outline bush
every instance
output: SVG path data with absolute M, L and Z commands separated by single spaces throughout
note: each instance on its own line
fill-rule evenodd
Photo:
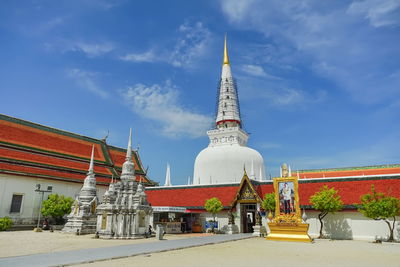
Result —
M 41 213 L 46 217 L 50 216 L 55 219 L 57 223 L 62 223 L 64 215 L 69 213 L 71 212 L 71 208 L 73 201 L 73 199 L 69 197 L 65 197 L 64 195 L 52 194 L 50 194 L 47 200 L 43 201 L 42 206 Z
M 269 193 L 265 194 L 265 195 L 261 205 L 264 210 L 267 211 L 271 212 L 275 210 L 276 206 L 275 197 L 275 193 Z
M 361 196 L 361 204 L 358 210 L 365 216 L 372 219 L 377 220 L 383 220 L 388 225 L 389 231 L 389 237 L 388 241 L 393 243 L 394 239 L 394 231 L 396 223 L 396 216 L 400 216 L 400 199 L 396 198 L 397 197 L 388 196 L 381 192 L 376 192 L 374 185 L 371 185 L 371 192 Z M 393 223 L 390 222 L 389 218 L 393 218 Z
M 12 224 L 13 224 L 11 219 L 8 217 L 2 217 L 4 218 L 0 218 L 0 231 L 4 231 L 9 229 L 10 227 L 11 229 Z
M 318 218 L 320 222 L 320 227 L 319 238 L 323 238 L 323 218 L 329 213 L 333 213 L 342 210 L 343 206 L 343 202 L 341 199 L 340 195 L 338 195 L 338 191 L 333 188 L 329 188 L 328 186 L 324 185 L 320 190 L 310 197 L 310 203 L 313 205 L 314 209 L 320 211 Z
M 215 223 L 216 219 L 216 214 L 222 210 L 223 208 L 221 201 L 217 198 L 216 197 L 208 199 L 207 199 L 204 206 L 206 211 L 212 214 L 213 216 L 213 220 Z M 214 231 L 214 224 L 212 224 L 212 231 Z

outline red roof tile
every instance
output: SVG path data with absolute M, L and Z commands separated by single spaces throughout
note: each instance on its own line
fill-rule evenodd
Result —
M 152 206 L 167 206 L 190 207 L 203 207 L 206 200 L 210 198 L 215 197 L 219 198 L 224 206 L 229 206 L 231 203 L 237 191 L 238 187 L 236 186 L 217 186 L 213 187 L 209 186 L 203 186 L 201 187 L 188 187 L 178 188 L 180 187 L 172 188 L 146 188 L 146 192 L 148 199 Z
M 125 160 L 126 150 L 119 148 L 107 145 L 104 141 L 52 128 L 0 114 L 0 162 L 2 165 L 0 172 L 7 173 L 13 173 L 17 175 L 40 176 L 47 175 L 49 179 L 59 179 L 82 182 L 85 177 L 89 164 L 92 146 L 96 146 L 94 155 L 95 163 L 94 169 L 99 182 L 110 183 L 112 174 L 116 177 L 120 175 L 122 165 Z M 133 150 L 133 158 L 137 175 L 137 181 L 141 180 L 148 185 L 156 184 L 147 178 L 142 167 L 138 154 Z
M 360 197 L 365 194 L 370 192 L 372 183 L 377 191 L 386 193 L 393 196 L 400 198 L 400 176 L 395 177 L 380 177 L 358 178 L 346 178 L 321 180 L 309 181 L 299 181 L 299 191 L 300 205 L 311 205 L 309 201 L 310 197 L 325 185 L 336 188 L 345 205 L 352 205 L 360 202 Z M 206 200 L 213 197 L 219 198 L 224 206 L 230 206 L 235 197 L 236 193 L 240 185 L 215 185 L 213 186 L 195 186 L 173 187 L 166 187 L 146 188 L 149 202 L 154 206 L 164 206 L 195 207 L 199 208 L 203 207 Z M 263 200 L 265 194 L 273 192 L 273 187 L 272 182 L 267 183 L 263 182 L 255 186 L 256 190 Z
M 396 164 L 390 165 L 382 165 L 374 166 L 356 167 L 342 168 L 314 170 L 299 170 L 299 176 L 301 179 L 306 178 L 318 178 L 341 177 L 359 176 L 376 175 L 400 174 L 400 165 Z M 294 171 L 293 174 L 297 174 Z

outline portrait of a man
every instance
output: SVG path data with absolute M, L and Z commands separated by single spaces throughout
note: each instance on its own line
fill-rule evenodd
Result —
M 295 210 L 294 195 L 294 183 L 292 182 L 280 182 L 279 185 L 279 191 L 280 209 L 280 213 L 288 214 L 296 212 Z

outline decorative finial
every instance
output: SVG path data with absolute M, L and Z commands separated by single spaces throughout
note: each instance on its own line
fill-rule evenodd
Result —
M 227 44 L 227 36 L 225 33 L 224 46 L 224 52 L 223 65 L 228 64 L 226 65 L 230 65 L 228 53 Z
M 88 174 L 93 174 L 94 172 L 94 146 L 93 144 L 92 149 L 91 158 L 89 167 L 88 171 Z
M 131 160 L 132 156 L 132 130 L 130 127 L 130 132 L 129 136 L 128 145 L 126 156 L 126 160 Z
M 105 144 L 109 135 L 109 130 L 107 130 L 107 132 L 106 136 L 102 139 L 101 139 Z
M 170 167 L 169 163 L 167 163 L 166 176 L 165 182 L 164 186 L 172 186 L 171 181 Z

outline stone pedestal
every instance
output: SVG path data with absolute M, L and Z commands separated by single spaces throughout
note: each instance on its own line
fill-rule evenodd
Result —
M 239 233 L 239 230 L 237 226 L 233 224 L 229 224 L 227 227 L 226 235 L 227 234 L 235 234 Z
M 159 225 L 157 225 L 156 228 L 156 239 L 159 240 L 163 240 L 163 236 L 165 232 L 163 226 Z
M 68 221 L 62 230 L 63 232 L 68 233 L 86 234 L 92 234 L 96 232 L 96 226 L 97 222 L 96 219 L 98 219 L 94 216 L 68 216 Z
M 270 230 L 270 234 L 265 238 L 268 240 L 287 241 L 308 242 L 312 242 L 312 240 L 308 234 L 308 232 L 309 224 L 304 223 L 300 223 L 296 225 L 282 224 L 278 224 L 274 222 L 270 223 L 268 223 Z
M 252 236 L 255 236 L 260 237 L 261 235 L 261 227 L 260 225 L 256 225 L 254 226 L 253 227 L 253 232 Z

